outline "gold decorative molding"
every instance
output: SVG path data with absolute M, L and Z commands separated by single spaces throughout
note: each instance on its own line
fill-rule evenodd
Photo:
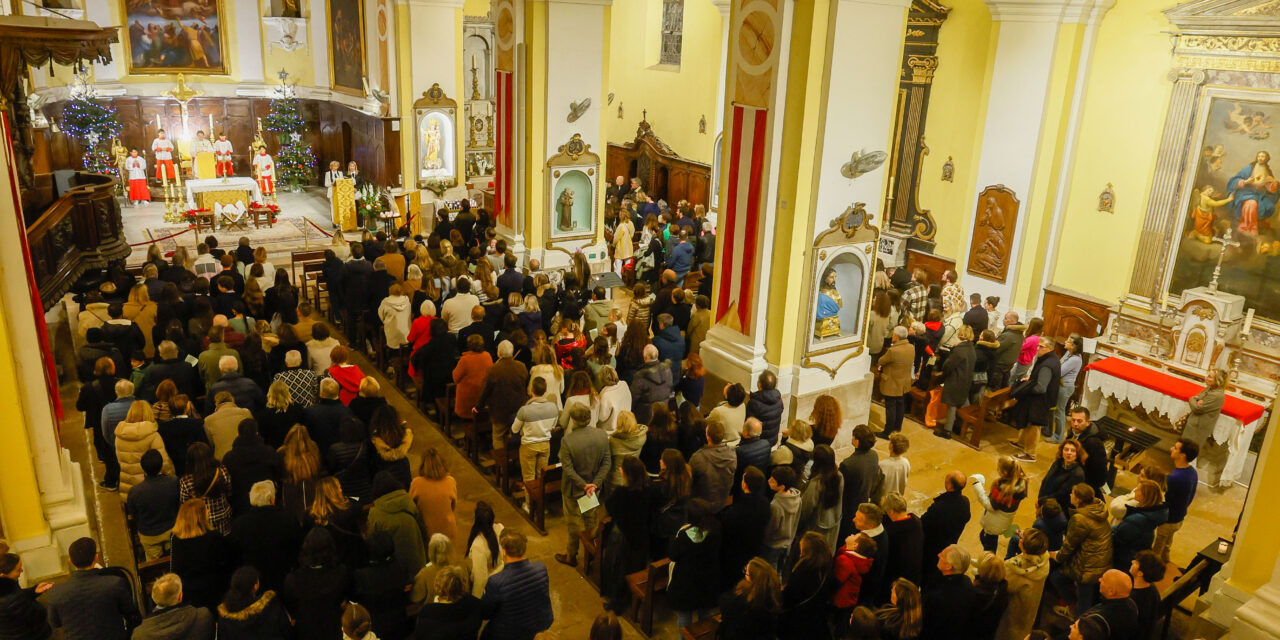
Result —
M 547 162 L 548 166 L 563 166 L 589 164 L 599 165 L 600 159 L 598 155 L 590 150 L 591 145 L 582 140 L 580 134 L 574 133 L 568 142 L 558 147 L 557 152 Z
M 1247 36 L 1203 35 L 1180 35 L 1178 41 L 1178 48 L 1183 50 L 1261 53 L 1280 53 L 1280 38 Z
M 438 83 L 434 83 L 429 90 L 423 92 L 423 96 L 413 103 L 413 109 L 448 108 L 452 108 L 456 109 L 457 105 L 456 100 L 449 98 L 445 93 Z
M 1172 66 L 1201 69 L 1270 73 L 1280 73 L 1280 59 L 1245 57 L 1206 56 L 1175 55 Z
M 927 56 L 913 55 L 908 57 L 907 63 L 912 72 L 912 77 L 911 82 L 918 84 L 927 84 L 931 83 L 938 65 L 938 58 L 935 56 Z

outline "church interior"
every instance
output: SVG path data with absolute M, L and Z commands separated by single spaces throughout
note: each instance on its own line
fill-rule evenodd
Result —
M 0 238 L 0 637 L 29 638 L 477 638 L 867 638 L 1280 639 L 1280 451 L 1274 409 L 1280 376 L 1280 186 L 1269 164 L 1280 118 L 1280 0 L 0 0 L 0 182 L 5 190 Z M 129 605 L 102 619 L 101 595 L 76 580 L 124 586 Z M 275 631 L 245 631 L 264 606 L 287 623 Z M 200 607 L 180 634 L 162 626 Z

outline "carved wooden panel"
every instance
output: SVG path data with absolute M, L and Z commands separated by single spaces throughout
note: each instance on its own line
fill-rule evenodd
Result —
M 319 133 L 320 143 L 315 147 L 318 167 L 323 171 L 331 160 L 338 160 L 345 170 L 347 162 L 354 160 L 359 166 L 361 174 L 365 179 L 382 186 L 401 186 L 403 178 L 400 169 L 400 132 L 391 130 L 397 120 L 379 118 L 339 104 L 328 102 L 318 102 Z
M 915 249 L 908 249 L 905 268 L 909 271 L 913 271 L 918 268 L 924 270 L 928 275 L 928 283 L 933 284 L 939 284 L 944 271 L 956 269 L 956 261 L 942 256 Z
M 1006 282 L 1020 202 L 1012 190 L 1002 185 L 993 185 L 985 188 L 979 195 L 967 265 L 968 273 L 1001 283 Z
M 1044 335 L 1054 338 L 1060 343 L 1074 333 L 1084 337 L 1097 337 L 1106 328 L 1111 310 L 1110 305 L 1102 301 L 1086 297 L 1051 287 L 1044 290 L 1043 308 L 1045 324 Z
M 606 177 L 608 184 L 612 185 L 614 176 L 639 177 L 644 188 L 655 200 L 664 200 L 673 207 L 680 200 L 686 200 L 692 205 L 709 205 L 711 166 L 680 157 L 654 134 L 648 122 L 642 120 L 634 141 L 623 144 L 609 143 L 606 155 Z

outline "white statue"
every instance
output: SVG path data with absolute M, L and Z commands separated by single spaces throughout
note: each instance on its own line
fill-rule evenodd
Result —
M 434 170 L 444 168 L 440 157 L 441 147 L 439 122 L 434 120 L 430 120 L 428 128 L 422 133 L 425 152 L 423 161 L 425 170 Z

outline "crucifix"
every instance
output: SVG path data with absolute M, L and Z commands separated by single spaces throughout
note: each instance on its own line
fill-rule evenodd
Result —
M 1241 244 L 1232 238 L 1232 229 L 1229 227 L 1222 236 L 1212 238 L 1212 242 L 1222 244 L 1222 249 L 1219 254 L 1208 290 L 1211 293 L 1217 293 L 1218 289 L 1218 281 L 1221 271 L 1221 267 L 1224 256 L 1229 247 L 1237 247 Z
M 184 75 L 179 73 L 177 77 L 177 84 L 175 88 L 166 90 L 161 93 L 162 96 L 172 98 L 179 102 L 182 122 L 182 136 L 184 140 L 189 138 L 188 115 L 188 103 L 197 96 L 203 95 L 203 91 L 190 88 L 186 85 Z

